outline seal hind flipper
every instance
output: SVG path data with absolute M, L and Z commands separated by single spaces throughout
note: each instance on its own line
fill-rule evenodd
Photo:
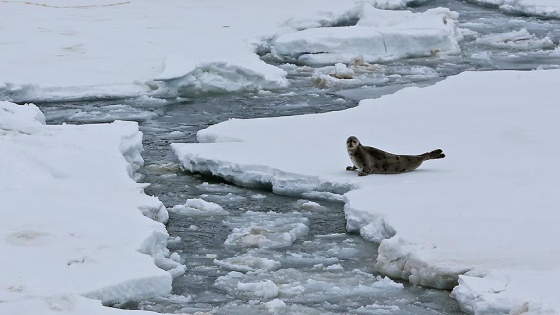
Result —
M 445 156 L 445 155 L 441 149 L 437 149 L 430 152 L 425 153 L 420 155 L 423 159 L 424 160 L 437 159 L 444 158 Z

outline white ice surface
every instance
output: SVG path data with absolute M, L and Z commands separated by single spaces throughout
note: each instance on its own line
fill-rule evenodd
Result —
M 488 5 L 496 5 L 502 10 L 512 13 L 537 16 L 551 18 L 560 18 L 560 2 L 556 0 L 472 0 L 472 2 Z
M 457 26 L 458 14 L 444 8 L 431 9 L 421 13 L 413 13 L 409 11 L 396 11 L 380 10 L 366 4 L 361 9 L 358 14 L 359 20 L 356 26 L 326 27 L 311 28 L 278 36 L 272 43 L 272 53 L 275 57 L 289 61 L 296 60 L 301 63 L 312 64 L 334 64 L 338 62 L 349 63 L 358 57 L 367 62 L 374 62 L 409 57 L 430 56 L 440 52 L 455 53 L 459 51 L 458 41 L 462 38 Z
M 376 269 L 390 276 L 404 278 L 412 283 L 436 287 L 455 288 L 453 294 L 465 310 L 491 315 L 493 310 L 549 310 L 560 313 L 560 290 L 557 284 L 560 277 L 560 233 L 556 233 L 560 215 L 558 208 L 560 139 L 560 109 L 557 103 L 557 84 L 560 79 L 560 70 L 524 72 L 503 71 L 489 72 L 466 72 L 426 88 L 408 88 L 376 100 L 364 100 L 356 108 L 330 113 L 269 119 L 229 120 L 198 132 L 198 141 L 216 143 L 172 144 L 181 162 L 188 170 L 212 173 L 243 185 L 271 185 L 276 192 L 300 196 L 311 191 L 344 194 L 347 228 L 381 244 Z M 355 134 L 363 143 L 401 154 L 417 154 L 441 147 L 447 155 L 445 159 L 425 162 L 417 171 L 398 175 L 372 175 L 362 178 L 344 168 L 350 164 L 345 147 L 345 139 Z
M 162 222 L 167 222 L 167 210 L 158 199 L 144 194 L 145 185 L 133 181 L 133 174 L 143 163 L 140 153 L 142 149 L 142 135 L 136 123 L 116 122 L 111 124 L 46 126 L 43 115 L 35 105 L 19 105 L 0 101 L 0 253 L 0 314 L 49 314 L 72 311 L 81 314 L 113 314 L 125 312 L 103 307 L 100 302 L 108 304 L 170 293 L 172 276 L 184 272 L 184 267 L 167 258 L 170 254 L 166 247 L 168 234 Z
M 146 0 L 123 1 L 101 0 L 43 0 L 31 1 L 16 0 L 0 2 L 0 34 L 2 49 L 0 64 L 0 100 L 23 101 L 41 101 L 136 97 L 141 96 L 170 97 L 203 91 L 218 91 L 223 92 L 280 88 L 288 85 L 285 71 L 262 61 L 256 51 L 266 51 L 270 43 L 275 37 L 300 30 L 313 29 L 344 23 L 373 14 L 382 20 L 393 19 L 385 16 L 413 15 L 406 12 L 379 11 L 360 0 L 313 0 L 293 3 L 268 0 L 257 2 L 247 0 L 239 1 L 197 0 L 191 1 L 171 0 L 163 3 Z M 361 26 L 365 34 L 342 32 L 333 42 L 351 34 L 350 43 L 357 44 L 362 37 L 368 41 L 383 33 L 389 51 L 386 57 L 401 57 L 413 55 L 424 55 L 431 50 L 456 50 L 453 29 L 456 17 L 449 16 L 447 25 L 443 24 L 447 12 L 433 17 L 442 25 L 422 31 L 421 25 L 411 23 L 392 31 L 386 29 L 377 33 L 376 28 Z M 403 8 L 410 0 L 374 0 L 371 4 L 384 8 Z M 351 52 L 336 52 L 344 61 L 330 55 L 329 60 L 346 62 Z M 375 46 L 378 51 L 382 41 L 374 41 Z

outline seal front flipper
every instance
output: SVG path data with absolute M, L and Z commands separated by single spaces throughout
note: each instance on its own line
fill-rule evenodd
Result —
M 365 167 L 357 174 L 360 176 L 365 176 L 369 175 L 372 171 L 367 167 Z
M 355 166 L 347 166 L 346 169 L 348 171 L 353 171 L 357 169 L 357 167 Z

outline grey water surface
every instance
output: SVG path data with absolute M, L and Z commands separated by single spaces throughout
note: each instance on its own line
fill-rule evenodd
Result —
M 494 8 L 478 6 L 464 1 L 435 0 L 410 9 L 417 12 L 442 5 L 460 13 L 460 27 L 466 30 L 460 54 L 401 60 L 378 64 L 371 72 L 361 73 L 363 80 L 358 84 L 326 85 L 313 76 L 316 69 L 300 65 L 275 64 L 288 71 L 292 86 L 286 90 L 221 94 L 187 94 L 178 99 L 164 100 L 147 98 L 39 104 L 50 124 L 110 122 L 117 119 L 138 121 L 144 136 L 144 152 L 145 166 L 141 169 L 142 181 L 152 184 L 145 192 L 157 196 L 168 208 L 185 203 L 187 199 L 199 198 L 216 203 L 228 211 L 227 215 L 199 216 L 171 213 L 167 227 L 171 237 L 168 247 L 179 256 L 188 269 L 185 274 L 174 279 L 172 295 L 118 305 L 124 308 L 150 310 L 163 313 L 268 314 L 462 314 L 458 303 L 449 296 L 449 292 L 418 287 L 385 279 L 373 271 L 377 245 L 364 240 L 358 235 L 346 233 L 342 203 L 328 200 L 307 200 L 273 194 L 268 187 L 250 189 L 236 186 L 221 179 L 202 174 L 192 174 L 182 170 L 168 144 L 178 142 L 196 142 L 196 131 L 231 118 L 247 118 L 297 115 L 342 110 L 356 106 L 360 99 L 380 97 L 408 86 L 424 86 L 464 71 L 497 70 L 534 70 L 560 67 L 560 54 L 552 52 L 560 40 L 560 21 L 505 14 Z M 538 48 L 501 48 L 482 44 L 476 39 L 486 35 L 515 31 L 525 29 L 540 39 L 547 37 L 554 43 L 554 47 Z M 237 237 L 270 241 L 271 246 L 259 246 L 255 243 L 233 242 Z M 264 54 L 262 59 L 276 63 Z

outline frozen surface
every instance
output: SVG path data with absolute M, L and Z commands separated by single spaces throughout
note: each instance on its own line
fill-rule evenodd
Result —
M 285 71 L 261 60 L 258 54 L 269 49 L 269 45 L 277 36 L 276 45 L 279 50 L 284 34 L 310 29 L 306 32 L 286 36 L 294 36 L 308 44 L 326 36 L 324 27 L 350 23 L 360 18 L 388 20 L 411 13 L 376 10 L 370 5 L 358 0 L 316 0 L 294 3 L 289 3 L 267 0 L 256 5 L 251 1 L 231 2 L 198 0 L 186 2 L 179 0 L 166 1 L 165 6 L 158 2 L 143 0 L 118 2 L 108 0 L 86 1 L 40 0 L 32 2 L 16 0 L 2 2 L 3 17 L 0 23 L 0 37 L 2 41 L 2 57 L 0 61 L 0 99 L 20 102 L 28 101 L 82 100 L 124 98 L 150 95 L 156 97 L 173 97 L 201 92 L 226 92 L 282 88 L 288 86 Z M 332 61 L 342 56 L 346 60 L 349 55 L 364 54 L 364 49 L 376 48 L 371 52 L 379 56 L 383 35 L 388 51 L 380 56 L 394 58 L 428 54 L 432 51 L 456 51 L 455 16 L 441 11 L 438 15 L 431 14 L 440 25 L 425 30 L 423 25 L 410 22 L 401 27 L 377 31 L 372 25 L 336 30 L 329 42 L 355 45 L 360 44 L 357 51 L 333 51 L 328 59 Z M 376 0 L 371 3 L 380 8 L 403 8 L 410 0 Z M 292 45 L 284 46 L 283 53 L 292 55 L 298 52 L 289 50 Z M 372 41 L 371 45 L 364 45 L 363 40 Z M 347 41 L 340 41 L 349 36 Z
M 35 105 L 18 105 L 5 101 L 0 103 L 0 211 L 0 250 L 2 254 L 0 266 L 0 314 L 52 314 L 71 310 L 83 314 L 115 314 L 124 312 L 104 307 L 100 303 L 109 304 L 170 293 L 172 277 L 185 271 L 183 266 L 169 259 L 169 252 L 166 247 L 168 234 L 163 224 L 168 218 L 167 210 L 158 199 L 144 194 L 144 185 L 133 181 L 134 173 L 143 163 L 140 153 L 142 149 L 142 136 L 136 123 L 116 122 L 111 124 L 75 126 L 71 125 L 47 126 L 43 115 Z
M 443 8 L 432 9 L 422 13 L 413 13 L 409 11 L 396 11 L 380 10 L 368 5 L 364 5 L 358 14 L 359 20 L 355 26 L 327 27 L 311 28 L 278 36 L 272 43 L 271 47 L 272 53 L 276 58 L 308 64 L 334 64 L 338 62 L 349 63 L 358 58 L 362 61 L 373 62 L 409 57 L 431 56 L 441 52 L 450 53 L 457 53 L 460 49 L 457 42 L 461 39 L 461 34 L 457 28 L 458 14 L 447 9 Z
M 444 288 L 454 288 L 453 294 L 466 311 L 486 313 L 528 310 L 560 312 L 560 291 L 553 285 L 560 276 L 559 236 L 556 225 L 560 218 L 557 209 L 559 201 L 557 176 L 560 171 L 557 161 L 560 145 L 558 137 L 560 112 L 556 103 L 556 83 L 560 78 L 560 70 L 521 72 L 506 71 L 486 72 L 466 72 L 426 88 L 408 88 L 376 100 L 364 100 L 357 108 L 323 114 L 268 119 L 230 120 L 198 132 L 198 140 L 205 143 L 171 145 L 187 170 L 211 173 L 243 185 L 253 186 L 264 185 L 279 193 L 301 195 L 312 192 L 316 195 L 344 195 L 348 230 L 360 232 L 363 237 L 381 243 L 375 269 L 387 275 L 403 278 L 415 284 Z M 401 154 L 417 154 L 441 147 L 447 155 L 443 160 L 427 161 L 416 171 L 400 175 L 360 177 L 344 168 L 351 163 L 345 149 L 345 139 L 355 134 L 363 143 Z M 231 288 L 249 294 L 254 291 Z
M 549 18 L 560 18 L 560 3 L 555 0 L 472 0 L 472 2 L 488 5 L 494 5 L 507 12 L 519 14 L 532 15 Z

